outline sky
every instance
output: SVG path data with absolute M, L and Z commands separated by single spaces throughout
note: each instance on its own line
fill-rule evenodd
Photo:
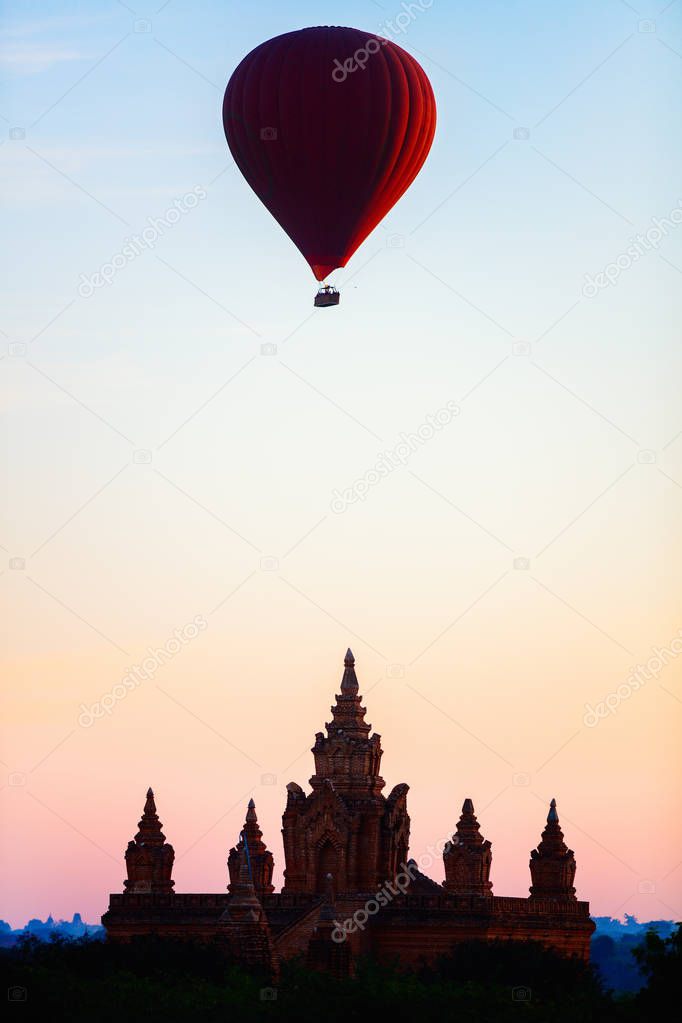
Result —
M 123 856 L 152 785 L 167 838 L 176 847 L 176 891 L 223 891 L 228 857 L 252 795 L 282 883 L 281 815 L 288 781 L 308 786 L 314 736 L 329 718 L 347 647 L 352 646 L 368 719 L 382 736 L 385 789 L 406 781 L 415 859 L 451 834 L 467 796 L 493 849 L 492 879 L 496 895 L 527 895 L 529 851 L 537 844 L 552 796 L 577 863 L 576 889 L 595 914 L 681 920 L 680 729 L 682 722 L 682 610 L 679 597 L 682 495 L 679 305 L 682 246 L 679 113 L 682 64 L 682 3 L 649 0 L 584 2 L 371 2 L 46 2 L 1 4 L 0 161 L 5 228 L 0 325 L 0 372 L 5 410 L 0 578 L 3 634 L 1 917 L 17 925 L 34 916 L 99 918 L 125 877 Z M 315 282 L 305 261 L 247 186 L 228 153 L 219 116 L 225 84 L 241 58 L 264 39 L 308 25 L 339 23 L 382 34 L 409 8 L 391 37 L 421 62 L 435 89 L 439 124 L 429 159 L 409 191 L 333 280 L 343 291 L 338 309 L 313 310 Z M 146 229 L 149 246 L 120 266 L 126 240 Z M 378 480 L 372 470 L 387 452 L 393 468 Z

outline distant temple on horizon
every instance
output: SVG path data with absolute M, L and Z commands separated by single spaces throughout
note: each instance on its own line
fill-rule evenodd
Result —
M 288 783 L 282 830 L 285 864 L 283 889 L 277 894 L 272 884 L 274 856 L 264 843 L 253 799 L 248 804 L 244 827 L 228 859 L 229 884 L 225 893 L 175 894 L 172 874 L 174 851 L 163 834 L 150 787 L 138 831 L 125 852 L 127 875 L 123 894 L 113 894 L 102 921 L 110 940 L 128 940 L 140 934 L 223 942 L 227 951 L 246 966 L 276 976 L 280 960 L 302 955 L 309 966 L 342 976 L 352 974 L 354 960 L 363 954 L 412 966 L 445 955 L 456 942 L 477 939 L 534 939 L 563 953 L 588 960 L 593 925 L 587 902 L 576 900 L 574 854 L 565 844 L 554 799 L 538 846 L 530 854 L 531 885 L 529 898 L 494 897 L 490 880 L 491 844 L 482 837 L 471 799 L 466 798 L 454 834 L 443 850 L 445 879 L 440 885 L 423 874 L 414 860 L 408 859 L 410 821 L 406 804 L 408 784 L 399 784 L 385 797 L 380 773 L 381 738 L 364 719 L 353 654 L 347 651 L 340 691 L 325 733 L 316 733 L 313 751 L 315 766 L 309 795 L 295 782 Z

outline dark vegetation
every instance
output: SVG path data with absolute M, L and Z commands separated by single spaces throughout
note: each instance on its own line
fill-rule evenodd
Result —
M 647 985 L 639 993 L 613 995 L 593 967 L 561 957 L 532 942 L 475 942 L 459 945 L 438 964 L 407 973 L 368 962 L 360 964 L 355 980 L 337 981 L 328 976 L 306 970 L 301 963 L 286 963 L 275 986 L 228 961 L 218 947 L 147 938 L 119 946 L 91 940 L 41 942 L 29 937 L 10 949 L 0 949 L 3 982 L 10 1002 L 27 1002 L 24 1010 L 58 1019 L 112 1021 L 136 1016 L 149 1021 L 199 1020 L 206 1021 L 284 1019 L 315 1023 L 385 1018 L 397 1023 L 456 1020 L 460 1023 L 504 1023 L 519 1019 L 560 1023 L 654 1020 L 676 1002 L 680 986 L 682 942 L 679 926 L 669 939 L 650 933 L 633 953 Z

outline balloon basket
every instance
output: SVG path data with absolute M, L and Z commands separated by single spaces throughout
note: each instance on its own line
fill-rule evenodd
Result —
M 320 308 L 338 305 L 340 300 L 340 294 L 338 290 L 332 286 L 327 285 L 320 288 L 317 293 L 314 300 L 314 306 Z

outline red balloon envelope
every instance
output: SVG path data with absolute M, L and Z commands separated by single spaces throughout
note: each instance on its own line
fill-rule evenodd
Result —
M 316 27 L 287 33 L 263 43 L 246 56 L 233 73 L 224 95 L 223 118 L 226 138 L 233 157 L 248 183 L 304 255 L 319 282 L 336 268 L 345 266 L 352 254 L 408 188 L 426 159 L 435 133 L 436 109 L 432 87 L 423 69 L 405 50 L 388 40 L 352 28 Z

